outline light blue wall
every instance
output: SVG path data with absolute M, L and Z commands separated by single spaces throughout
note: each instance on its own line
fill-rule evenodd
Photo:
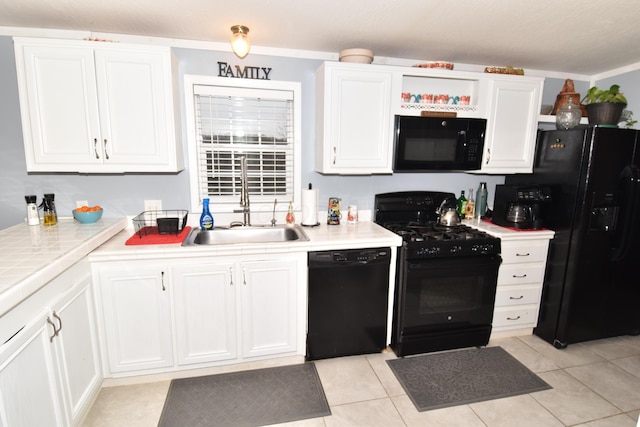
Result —
M 620 86 L 620 90 L 625 96 L 628 102 L 627 109 L 634 113 L 633 118 L 640 121 L 640 70 L 636 70 L 611 77 L 596 81 L 595 85 L 602 89 L 609 88 L 612 84 L 617 84 Z M 640 126 L 637 124 L 632 127 L 638 129 Z

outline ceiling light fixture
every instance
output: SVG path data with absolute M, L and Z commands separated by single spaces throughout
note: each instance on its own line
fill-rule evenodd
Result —
M 241 25 L 235 25 L 230 28 L 233 33 L 231 37 L 231 43 L 232 49 L 237 56 L 242 59 L 248 54 L 250 49 L 251 43 L 248 35 L 249 29 L 248 27 Z

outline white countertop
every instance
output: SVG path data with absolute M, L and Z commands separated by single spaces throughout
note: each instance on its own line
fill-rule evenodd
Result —
M 180 243 L 152 245 L 125 245 L 126 240 L 133 235 L 134 230 L 127 229 L 119 233 L 99 248 L 92 252 L 89 257 L 91 262 L 145 259 L 172 258 L 203 256 L 219 256 L 297 252 L 393 246 L 400 246 L 402 242 L 401 238 L 397 235 L 372 222 L 362 221 L 355 224 L 344 223 L 339 225 L 320 224 L 314 227 L 301 227 L 310 241 L 294 241 L 273 243 L 209 245 L 183 247 Z
M 25 223 L 16 225 L 0 231 L 0 287 L 0 317 L 31 295 L 64 271 L 75 264 L 127 226 L 127 218 L 103 218 L 92 224 L 82 224 L 71 218 L 60 218 L 57 225 L 46 227 L 42 225 L 30 226 Z
M 463 224 L 467 225 L 485 232 L 493 236 L 499 237 L 503 241 L 527 239 L 552 239 L 556 235 L 554 231 L 548 229 L 534 230 L 520 230 L 500 226 L 488 221 L 477 218 L 470 220 L 463 220 Z

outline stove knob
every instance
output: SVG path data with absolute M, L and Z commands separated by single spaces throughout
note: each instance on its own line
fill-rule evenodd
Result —
M 450 248 L 450 252 L 451 254 L 455 254 L 461 251 L 462 251 L 462 247 L 458 245 L 457 245 Z

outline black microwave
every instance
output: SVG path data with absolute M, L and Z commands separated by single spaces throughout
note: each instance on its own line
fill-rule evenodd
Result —
M 486 119 L 468 118 L 450 118 L 415 116 L 405 116 L 395 115 L 394 172 L 445 171 L 464 171 L 479 170 L 481 166 L 486 126 Z

